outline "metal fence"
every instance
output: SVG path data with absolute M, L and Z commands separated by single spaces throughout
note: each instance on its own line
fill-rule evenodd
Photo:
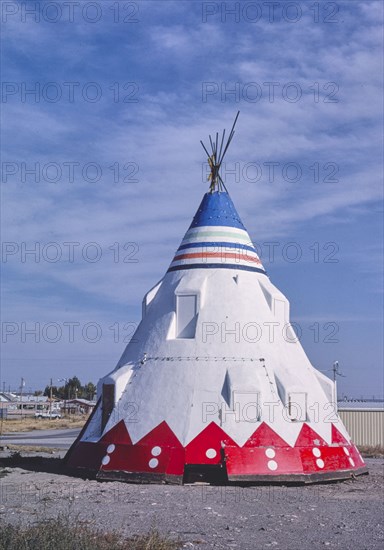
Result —
M 384 409 L 370 408 L 363 409 L 349 408 L 339 408 L 338 412 L 353 442 L 358 445 L 365 446 L 379 446 L 384 447 Z

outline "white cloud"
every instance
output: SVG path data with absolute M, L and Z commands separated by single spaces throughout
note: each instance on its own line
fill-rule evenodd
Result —
M 202 181 L 202 163 L 206 159 L 198 141 L 223 128 L 229 128 L 238 107 L 241 113 L 235 138 L 227 157 L 228 163 L 298 162 L 306 172 L 299 184 L 256 182 L 229 183 L 229 188 L 237 208 L 250 233 L 262 239 L 309 231 L 315 219 L 331 226 L 358 220 L 358 211 L 381 198 L 380 168 L 381 134 L 382 37 L 379 22 L 382 7 L 380 2 L 359 2 L 353 9 L 342 3 L 343 22 L 334 25 L 314 24 L 308 14 L 297 24 L 222 24 L 219 18 L 202 25 L 200 11 L 180 2 L 140 2 L 140 23 L 131 26 L 115 25 L 110 19 L 92 27 L 79 21 L 72 25 L 31 25 L 14 22 L 6 28 L 11 36 L 5 51 L 7 79 L 31 81 L 96 80 L 105 92 L 101 102 L 21 103 L 17 96 L 4 105 L 3 122 L 8 123 L 8 138 L 3 147 L 3 161 L 24 161 L 31 167 L 36 162 L 98 162 L 103 168 L 103 179 L 95 185 L 81 180 L 21 184 L 19 173 L 3 186 L 5 240 L 17 242 L 100 243 L 106 258 L 92 265 L 83 261 L 52 264 L 47 262 L 22 264 L 16 256 L 5 265 L 14 274 L 4 293 L 13 299 L 9 311 L 19 317 L 33 318 L 51 310 L 58 318 L 67 301 L 69 310 L 84 320 L 93 303 L 103 302 L 99 309 L 105 318 L 122 303 L 137 310 L 143 293 L 163 274 L 208 185 Z M 258 82 L 263 88 L 263 98 L 257 103 L 220 97 L 220 92 L 202 102 L 202 82 L 228 83 Z M 309 180 L 311 164 L 333 161 L 339 166 L 339 183 L 316 185 Z M 113 103 L 108 87 L 114 82 L 136 81 L 140 89 L 138 103 Z M 108 256 L 112 243 L 137 242 L 140 248 L 138 264 L 113 263 Z M 139 183 L 114 184 L 110 164 L 134 161 L 139 165 Z M 290 81 L 300 84 L 304 94 L 298 103 L 290 103 L 281 97 L 281 87 Z M 324 83 L 337 82 L 339 103 L 324 103 Z M 266 81 L 281 82 L 275 102 L 268 102 Z M 312 85 L 318 81 L 322 91 L 318 103 L 314 102 Z M 375 273 L 373 254 L 365 266 L 373 278 Z

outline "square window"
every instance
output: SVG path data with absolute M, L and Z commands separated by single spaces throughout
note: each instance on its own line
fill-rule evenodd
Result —
M 288 401 L 287 405 L 288 413 L 288 417 L 293 421 L 305 421 L 307 417 L 307 394 L 300 392 L 292 392 L 288 394 Z
M 176 295 L 176 302 L 177 338 L 188 338 L 193 339 L 195 336 L 197 317 L 197 295 Z

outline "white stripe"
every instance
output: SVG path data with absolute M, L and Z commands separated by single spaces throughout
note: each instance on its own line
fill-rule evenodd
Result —
M 195 228 L 188 230 L 184 237 L 186 239 L 191 239 L 197 238 L 198 235 L 202 233 L 215 233 L 217 232 L 234 236 L 230 238 L 236 238 L 238 235 L 241 239 L 245 238 L 249 238 L 248 232 L 242 229 L 233 228 L 225 226 L 201 226 L 203 227 Z M 220 238 L 224 238 L 224 235 L 221 235 Z
M 241 236 L 232 236 L 228 234 L 218 235 L 204 235 L 204 232 L 201 232 L 194 235 L 188 235 L 187 233 L 183 239 L 181 244 L 187 244 L 195 242 L 227 242 L 244 245 L 253 246 L 252 240 L 248 234 L 249 233 L 243 232 Z

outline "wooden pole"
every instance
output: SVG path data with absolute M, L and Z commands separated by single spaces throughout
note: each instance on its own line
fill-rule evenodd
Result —
M 50 397 L 49 412 L 49 416 L 51 420 L 52 418 L 52 377 L 50 380 Z
M 23 415 L 23 405 L 22 398 L 23 388 L 24 380 L 22 376 L 21 380 L 20 393 L 20 409 L 21 419 Z

